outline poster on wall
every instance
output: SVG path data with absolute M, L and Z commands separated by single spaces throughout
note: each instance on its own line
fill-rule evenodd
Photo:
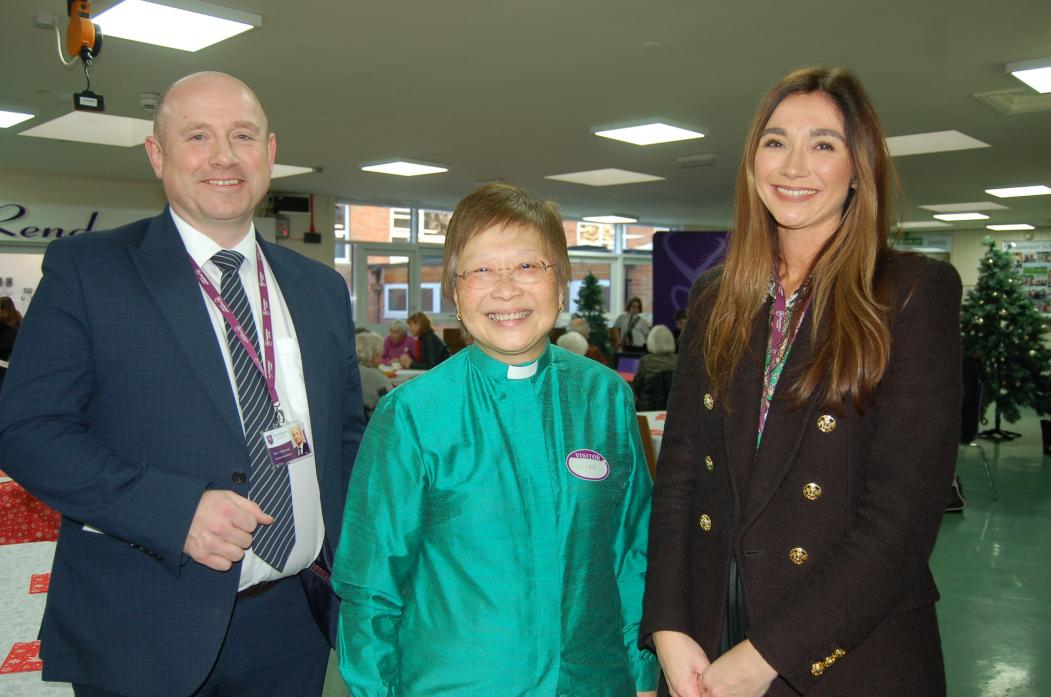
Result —
M 1015 270 L 1022 275 L 1023 292 L 1031 298 L 1039 311 L 1046 316 L 1051 316 L 1051 258 L 1051 240 L 1043 241 L 1002 241 L 1002 248 L 1010 254 L 1013 260 Z

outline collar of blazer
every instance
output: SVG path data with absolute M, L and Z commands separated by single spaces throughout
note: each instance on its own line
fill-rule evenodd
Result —
M 243 427 L 230 391 L 227 370 L 206 306 L 187 254 L 168 209 L 151 220 L 140 245 L 130 250 L 134 263 L 174 337 L 176 346 L 186 357 L 204 390 L 232 432 L 241 436 Z M 325 318 L 319 311 L 319 292 L 314 281 L 303 270 L 303 266 L 295 254 L 262 240 L 258 240 L 279 287 L 294 324 L 300 347 L 307 395 L 311 413 L 316 462 L 320 471 L 323 460 L 323 445 L 327 440 L 327 419 L 322 417 L 330 412 L 330 333 L 324 323 Z

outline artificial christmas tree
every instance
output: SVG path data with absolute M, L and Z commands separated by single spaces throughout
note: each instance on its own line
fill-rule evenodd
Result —
M 589 343 L 595 345 L 608 359 L 611 355 L 608 326 L 603 309 L 602 287 L 597 277 L 589 272 L 583 279 L 577 295 L 577 312 L 572 316 L 583 317 L 588 322 L 590 329 Z
M 993 238 L 985 237 L 982 243 L 989 248 L 980 263 L 978 283 L 963 303 L 962 327 L 964 352 L 976 358 L 982 387 L 982 423 L 986 423 L 985 410 L 990 403 L 995 405 L 995 427 L 978 435 L 996 440 L 1010 439 L 1020 435 L 1002 428 L 1002 420 L 1015 423 L 1020 417 L 1019 408 L 1029 406 L 1042 415 L 1051 410 L 1051 351 L 1044 342 L 1045 322 L 1030 298 L 1021 291 L 1022 277 L 1014 268 L 1009 253 L 996 249 Z

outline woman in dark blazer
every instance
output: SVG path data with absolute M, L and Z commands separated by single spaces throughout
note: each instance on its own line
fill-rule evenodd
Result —
M 703 275 L 694 287 L 657 470 L 641 643 L 656 648 L 665 672 L 660 694 L 682 696 L 928 697 L 945 694 L 944 670 L 934 604 L 939 596 L 928 566 L 954 467 L 959 428 L 960 390 L 959 277 L 950 265 L 890 250 L 890 193 L 894 177 L 878 118 L 856 77 L 843 70 L 807 69 L 789 74 L 761 101 L 750 130 L 738 178 L 734 225 L 726 266 Z

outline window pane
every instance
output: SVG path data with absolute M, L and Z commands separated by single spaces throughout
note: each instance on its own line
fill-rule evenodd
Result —
M 607 313 L 610 309 L 611 292 L 610 287 L 610 264 L 605 262 L 598 262 L 579 260 L 571 260 L 571 278 L 567 306 L 567 310 L 571 313 L 577 312 L 577 299 L 582 280 L 589 272 L 596 276 L 602 289 L 603 310 Z
M 567 232 L 567 242 L 570 247 L 584 247 L 610 250 L 614 250 L 614 228 L 613 224 L 567 221 L 564 225 Z
M 409 208 L 394 208 L 383 206 L 377 206 L 352 204 L 348 207 L 347 224 L 349 228 L 349 240 L 356 242 L 392 242 L 409 240 L 411 212 Z
M 642 251 L 648 251 L 653 249 L 652 242 L 654 234 L 661 231 L 666 231 L 668 228 L 640 225 L 626 225 L 625 240 L 623 249 L 627 251 L 635 250 Z
M 429 314 L 436 313 L 455 314 L 456 310 L 455 305 L 450 301 L 441 297 L 440 289 L 442 265 L 442 256 L 435 254 L 422 254 L 420 258 L 421 286 L 421 309 Z
M 653 285 L 652 264 L 624 264 L 625 285 L 624 292 L 624 308 L 632 297 L 639 297 L 642 301 L 644 313 L 651 317 L 653 310 L 652 304 L 653 292 Z
M 403 256 L 388 256 L 368 255 L 367 260 L 368 286 L 367 311 L 368 323 L 381 324 L 396 318 L 403 318 L 407 317 L 408 301 L 407 289 L 408 275 L 408 258 Z
M 452 212 L 448 211 L 434 210 L 420 210 L 420 221 L 421 227 L 418 242 L 425 243 L 444 244 L 447 229 Z

